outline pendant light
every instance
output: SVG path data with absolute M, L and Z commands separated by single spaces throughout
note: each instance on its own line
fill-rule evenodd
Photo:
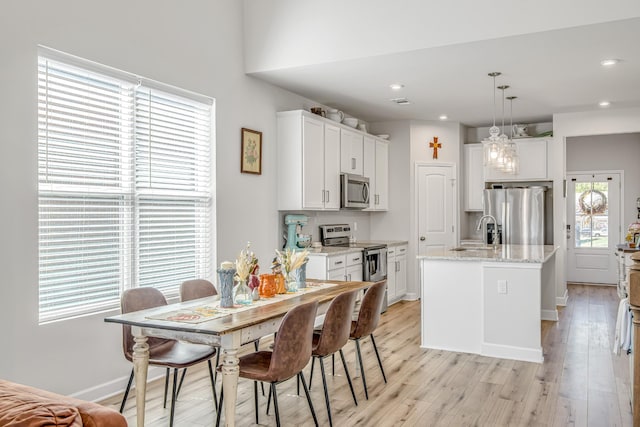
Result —
M 499 136 L 498 145 L 499 149 L 498 154 L 496 161 L 496 168 L 502 171 L 506 171 L 507 154 L 506 147 L 509 141 L 509 139 L 506 135 L 504 131 L 505 119 L 505 90 L 510 87 L 507 85 L 501 85 L 496 87 L 502 91 L 502 124 L 501 133 Z
M 517 146 L 513 140 L 513 100 L 518 98 L 515 96 L 510 96 L 506 99 L 510 101 L 510 132 L 511 136 L 508 141 L 504 146 L 505 154 L 505 162 L 503 170 L 504 172 L 513 174 L 517 174 L 519 167 L 519 157 L 517 151 Z
M 484 162 L 485 166 L 493 167 L 497 167 L 497 160 L 499 153 L 499 136 L 500 130 L 496 125 L 496 103 L 495 80 L 497 76 L 502 74 L 499 72 L 492 72 L 487 75 L 493 78 L 493 126 L 489 129 L 490 136 L 482 141 L 484 154 Z

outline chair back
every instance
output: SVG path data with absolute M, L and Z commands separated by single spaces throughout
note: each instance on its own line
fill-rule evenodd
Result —
M 268 372 L 268 376 L 275 382 L 283 381 L 299 373 L 307 364 L 311 358 L 314 322 L 318 305 L 318 301 L 315 301 L 295 307 L 286 314 L 279 328 L 275 339 Z
M 367 290 L 363 298 L 357 321 L 352 329 L 350 338 L 355 339 L 370 335 L 377 328 L 383 303 L 386 286 L 386 280 L 375 284 L 369 288 Z
M 168 304 L 162 292 L 155 288 L 149 287 L 142 287 L 125 290 L 121 298 L 121 310 L 122 314 L 128 313 L 164 305 Z M 126 360 L 132 360 L 134 342 L 131 330 L 131 326 L 123 325 L 123 349 Z M 147 344 L 152 348 L 169 343 L 175 343 L 175 341 L 160 338 L 148 337 Z
M 217 295 L 217 291 L 214 285 L 210 281 L 202 279 L 195 279 L 186 281 L 181 284 L 180 291 L 181 301 L 188 301 L 196 299 L 208 297 L 212 296 Z
M 332 354 L 342 348 L 347 342 L 349 338 L 351 329 L 351 320 L 353 313 L 358 290 L 356 290 L 338 295 L 331 303 L 326 313 L 322 329 L 316 346 L 312 353 L 321 356 Z

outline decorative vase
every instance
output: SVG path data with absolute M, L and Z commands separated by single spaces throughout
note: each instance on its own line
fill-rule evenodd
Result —
M 260 274 L 260 285 L 259 292 L 261 297 L 266 298 L 271 298 L 275 295 L 277 291 L 276 287 L 275 276 L 274 274 Z
M 287 292 L 285 284 L 285 280 L 284 276 L 280 273 L 276 274 L 275 275 L 276 290 L 277 294 L 284 294 Z
M 294 273 L 296 277 L 296 281 L 298 282 L 298 286 L 300 289 L 305 288 L 306 288 L 306 266 L 309 259 L 310 258 L 305 258 L 305 260 L 303 264 L 297 269 L 292 273 Z
M 286 289 L 287 293 L 294 293 L 298 291 L 298 287 L 299 285 L 295 272 L 297 270 L 293 270 L 295 271 L 287 272 L 285 270 L 286 285 L 285 283 Z
M 233 300 L 235 304 L 240 305 L 248 305 L 252 303 L 253 299 L 251 290 L 248 286 L 246 280 L 239 281 L 234 290 L 234 295 Z
M 229 308 L 233 307 L 233 278 L 237 270 L 232 266 L 233 264 L 229 262 L 225 267 L 225 263 L 223 263 L 220 269 L 217 270 L 219 278 L 220 290 L 220 307 L 225 308 Z M 231 267 L 228 266 L 230 263 Z
M 261 299 L 260 298 L 259 287 L 254 287 L 256 288 L 253 288 L 251 292 L 252 292 L 252 299 L 253 301 L 257 301 Z

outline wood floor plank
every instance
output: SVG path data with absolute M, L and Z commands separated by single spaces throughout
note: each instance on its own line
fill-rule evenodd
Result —
M 395 304 L 383 315 L 375 336 L 389 382 L 384 384 L 369 338 L 363 341 L 362 348 L 370 400 L 365 399 L 360 373 L 357 369 L 354 343 L 348 343 L 344 349 L 359 405 L 354 405 L 339 358 L 336 364 L 336 376 L 331 375 L 331 362 L 326 360 L 327 380 L 335 426 L 593 426 L 632 426 L 632 418 L 629 403 L 629 364 L 627 355 L 611 355 L 618 301 L 614 287 L 570 285 L 568 305 L 559 309 L 559 322 L 544 322 L 541 326 L 545 362 L 541 364 L 492 358 L 475 355 L 420 348 L 420 302 L 403 302 Z M 206 364 L 189 369 L 176 406 L 175 426 L 211 426 L 216 421 Z M 296 381 L 288 381 L 277 386 L 283 426 L 313 426 L 305 397 L 296 395 Z M 150 383 L 147 393 L 147 427 L 166 427 L 169 423 L 169 406 L 162 408 L 163 378 Z M 254 425 L 253 386 L 251 381 L 241 379 L 238 387 L 237 425 L 246 426 Z M 319 371 L 317 365 L 311 395 L 320 425 L 329 425 Z M 274 408 L 266 415 L 266 397 L 259 395 L 260 426 L 275 426 Z M 135 425 L 135 391 L 131 391 L 124 414 L 131 425 Z M 107 399 L 100 403 L 118 409 L 122 395 Z M 260 347 L 267 349 L 273 338 L 265 338 Z M 252 351 L 251 345 L 241 348 L 241 354 Z M 309 376 L 310 365 L 303 371 Z

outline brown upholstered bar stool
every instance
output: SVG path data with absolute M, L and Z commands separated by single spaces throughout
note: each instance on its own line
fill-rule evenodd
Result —
M 366 383 L 365 372 L 362 359 L 360 347 L 360 340 L 366 336 L 370 336 L 383 377 L 385 383 L 387 382 L 383 367 L 374 338 L 373 332 L 377 327 L 379 322 L 384 296 L 386 286 L 386 282 L 380 282 L 368 288 L 363 298 L 357 321 L 353 321 L 351 325 L 350 339 L 355 342 L 366 399 L 368 400 L 368 392 Z
M 324 358 L 339 351 L 348 382 L 355 404 L 358 404 L 342 349 L 349 339 L 351 328 L 351 320 L 358 290 L 341 294 L 332 301 L 326 313 L 323 325 L 320 332 L 314 332 L 312 356 L 313 358 L 309 383 L 310 388 L 316 359 L 319 359 L 320 364 L 328 417 L 330 426 L 332 426 L 332 418 L 324 366 Z
M 273 397 L 277 426 L 281 426 L 278 406 L 276 385 L 297 375 L 302 383 L 310 410 L 316 426 L 319 425 L 302 371 L 311 358 L 313 329 L 318 303 L 315 301 L 295 307 L 285 315 L 275 337 L 272 351 L 258 351 L 239 358 L 239 377 L 254 380 L 254 399 L 256 423 L 259 424 L 258 413 L 258 404 L 257 381 L 270 383 L 270 393 Z M 224 395 L 222 390 L 220 397 L 216 425 L 219 427 Z
M 210 359 L 216 354 L 216 349 L 206 345 L 189 343 L 168 339 L 149 337 L 147 341 L 149 348 L 149 365 L 167 367 L 167 374 L 170 368 L 174 369 L 170 423 L 171 427 L 173 423 L 175 403 L 179 389 L 177 383 L 178 369 L 192 366 L 205 360 L 209 362 L 209 370 L 213 393 L 215 403 L 217 397 Z M 125 290 L 121 298 L 121 310 L 123 314 L 168 304 L 164 296 L 158 289 L 148 287 Z M 133 349 L 134 343 L 131 326 L 123 325 L 123 349 L 125 358 L 133 362 Z M 120 409 L 122 413 L 135 373 L 132 369 Z M 168 386 L 168 374 L 165 380 L 165 405 Z

